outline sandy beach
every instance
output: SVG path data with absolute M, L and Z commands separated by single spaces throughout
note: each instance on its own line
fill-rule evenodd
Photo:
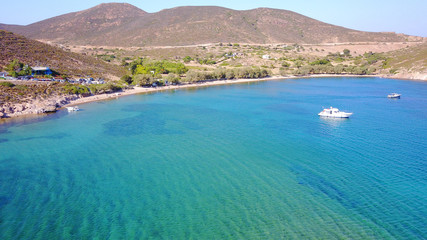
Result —
M 245 83 L 264 81 L 284 79 L 308 78 L 331 77 L 382 77 L 377 75 L 347 75 L 325 74 L 317 74 L 319 75 L 297 76 L 275 76 L 263 78 L 245 79 L 221 80 L 209 81 L 196 83 L 176 85 L 172 85 L 159 87 L 135 87 L 132 89 L 127 89 L 120 92 L 105 94 L 95 95 L 74 100 L 67 104 L 61 107 L 77 106 L 76 105 L 97 101 L 101 101 L 126 96 L 137 94 L 141 94 L 171 90 L 178 89 L 198 87 L 206 87 L 220 85 L 236 84 Z
M 275 76 L 271 77 L 264 78 L 248 79 L 224 80 L 211 81 L 196 83 L 189 84 L 173 85 L 158 87 L 135 87 L 132 89 L 126 89 L 120 92 L 105 94 L 95 95 L 87 97 L 77 99 L 72 101 L 68 104 L 62 107 L 67 107 L 97 101 L 112 99 L 124 96 L 127 96 L 137 94 L 142 94 L 147 93 L 164 91 L 178 89 L 197 87 L 205 87 L 218 85 L 222 85 L 244 83 L 255 82 L 273 80 L 289 78 L 296 78 L 294 77 L 284 77 Z

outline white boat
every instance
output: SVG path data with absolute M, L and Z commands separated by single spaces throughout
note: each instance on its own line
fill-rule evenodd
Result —
M 338 108 L 329 107 L 331 108 L 323 109 L 323 111 L 318 114 L 319 116 L 323 117 L 340 118 L 346 118 L 350 117 L 353 113 L 342 112 L 337 109 Z
M 80 110 L 78 106 L 73 106 L 69 107 L 66 107 L 68 111 L 68 112 L 72 112 L 79 111 Z
M 386 97 L 391 98 L 400 98 L 401 96 L 401 94 L 395 93 L 391 93 Z

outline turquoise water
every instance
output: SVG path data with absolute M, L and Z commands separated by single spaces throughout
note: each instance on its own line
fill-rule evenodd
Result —
M 81 111 L 74 113 L 61 112 L 33 120 L 17 121 L 0 125 L 0 239 L 427 239 L 427 83 L 423 82 L 370 78 L 322 78 L 284 80 L 183 90 L 125 97 L 116 100 L 80 105 Z M 332 106 L 355 113 L 350 119 L 322 119 L 316 115 L 323 107 Z M 402 92 L 402 100 L 386 99 L 389 92 Z

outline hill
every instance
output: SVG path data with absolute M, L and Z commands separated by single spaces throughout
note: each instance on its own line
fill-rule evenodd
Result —
M 124 47 L 135 46 L 175 46 L 222 42 L 263 44 L 268 43 L 300 43 L 369 42 L 391 42 L 421 40 L 421 38 L 392 33 L 378 33 L 358 31 L 321 22 L 294 12 L 285 10 L 262 8 L 244 11 L 240 11 L 219 7 L 193 7 L 189 6 L 166 9 L 156 13 L 147 13 L 140 9 L 129 4 L 111 3 L 99 5 L 83 11 L 66 14 L 25 26 L 9 25 L 0 25 L 1 28 L 18 33 L 30 38 L 67 44 L 103 46 L 120 46 Z
M 416 79 L 427 80 L 427 44 L 425 41 L 424 43 L 393 51 L 386 53 L 386 55 L 389 59 L 388 64 L 389 69 L 390 67 L 390 72 L 395 74 L 394 78 L 401 78 Z
M 109 3 L 107 4 L 101 4 L 89 9 L 82 11 L 65 14 L 25 26 L 12 25 L 10 26 L 0 25 L 4 29 L 20 34 L 33 39 L 47 39 L 51 40 L 64 41 L 67 39 L 91 39 L 96 38 L 101 35 L 107 35 L 115 31 L 135 19 L 147 13 L 129 4 L 123 3 Z M 108 38 L 104 40 L 108 42 Z
M 33 40 L 28 39 L 22 36 L 2 30 L 0 30 L 0 69 L 15 59 L 32 66 L 47 66 L 59 73 L 73 76 L 80 75 L 90 75 L 96 77 L 106 77 L 110 78 L 119 77 L 124 74 L 124 70 L 121 67 L 114 65 L 86 56 L 76 53 L 68 52 L 52 46 Z

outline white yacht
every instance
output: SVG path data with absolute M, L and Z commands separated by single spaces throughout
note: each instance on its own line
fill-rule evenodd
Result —
M 400 98 L 401 96 L 401 94 L 395 93 L 391 93 L 386 97 L 391 98 Z
M 66 107 L 68 111 L 68 112 L 72 112 L 79 111 L 80 110 L 78 106 L 73 106 L 69 107 Z
M 338 108 L 329 107 L 331 108 L 323 109 L 323 111 L 318 114 L 319 116 L 323 117 L 340 118 L 346 118 L 350 117 L 353 113 L 342 112 L 337 109 Z

